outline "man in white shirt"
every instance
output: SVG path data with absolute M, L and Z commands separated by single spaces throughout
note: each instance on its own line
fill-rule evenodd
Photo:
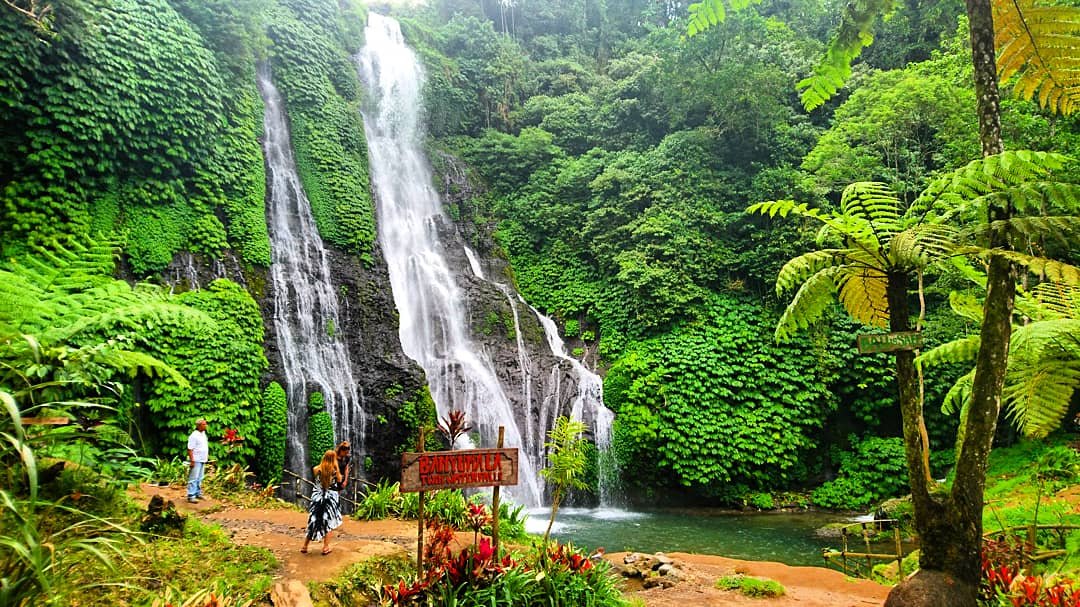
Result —
M 187 445 L 189 462 L 191 466 L 187 490 L 187 502 L 195 503 L 203 496 L 201 485 L 204 474 L 205 466 L 208 460 L 209 452 L 208 439 L 206 433 L 207 423 L 205 419 L 199 419 L 196 423 L 195 429 L 189 437 Z

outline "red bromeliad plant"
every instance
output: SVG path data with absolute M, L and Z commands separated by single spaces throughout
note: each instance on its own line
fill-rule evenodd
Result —
M 990 607 L 1080 607 L 1080 585 L 1067 578 L 1053 579 L 1035 575 L 1024 576 L 1020 572 L 1020 558 L 1023 540 L 1019 538 L 1001 540 L 989 540 L 984 543 L 982 554 L 982 567 L 983 579 L 980 591 L 981 604 Z
M 478 536 L 482 528 L 491 523 L 492 519 L 488 512 L 485 504 L 468 503 L 467 521 L 468 525 L 474 532 L 474 544 L 476 544 Z

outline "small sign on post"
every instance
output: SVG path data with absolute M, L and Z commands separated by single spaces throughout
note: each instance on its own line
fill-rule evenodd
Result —
M 857 336 L 857 348 L 862 354 L 921 349 L 923 344 L 921 332 L 917 331 L 909 332 L 866 334 Z
M 400 486 L 400 492 L 414 492 L 440 489 L 516 485 L 518 481 L 518 448 L 502 448 L 498 449 L 480 449 L 408 453 L 402 454 L 402 474 Z

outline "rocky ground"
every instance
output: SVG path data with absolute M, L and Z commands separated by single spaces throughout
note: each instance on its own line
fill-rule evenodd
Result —
M 748 605 L 763 607 L 858 607 L 883 604 L 889 588 L 866 580 L 853 580 L 836 571 L 813 567 L 795 567 L 777 563 L 744 561 L 709 555 L 678 553 L 630 556 L 625 552 L 605 555 L 623 574 L 627 596 L 640 598 L 646 607 L 722 607 Z M 416 553 L 416 522 L 392 520 L 364 522 L 347 519 L 332 538 L 332 553 L 322 556 L 319 544 L 313 544 L 307 554 L 300 554 L 307 514 L 296 510 L 243 508 L 227 505 L 211 498 L 196 504 L 186 503 L 183 489 L 145 485 L 137 499 L 145 501 L 154 494 L 173 501 L 180 511 L 220 525 L 229 531 L 236 543 L 263 547 L 272 551 L 282 566 L 273 594 L 276 607 L 305 607 L 311 605 L 306 586 L 307 582 L 331 580 L 351 564 L 376 556 Z M 777 581 L 785 587 L 786 594 L 781 597 L 764 599 L 744 597 L 737 592 L 715 589 L 717 578 L 734 574 L 762 577 Z M 635 565 L 639 569 L 664 569 L 663 581 L 646 583 L 642 576 L 633 572 Z M 463 544 L 471 541 L 473 535 L 462 533 L 458 538 Z

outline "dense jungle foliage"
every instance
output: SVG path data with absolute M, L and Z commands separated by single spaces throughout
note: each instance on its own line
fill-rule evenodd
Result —
M 518 287 L 531 303 L 559 318 L 567 336 L 600 353 L 608 405 L 618 413 L 613 445 L 637 495 L 665 494 L 675 485 L 687 496 L 736 504 L 753 492 L 802 489 L 862 474 L 852 466 L 899 471 L 900 453 L 880 446 L 900 435 L 889 356 L 856 354 L 850 346 L 861 328 L 838 317 L 789 343 L 774 344 L 770 329 L 784 303 L 771 293 L 778 269 L 813 242 L 813 226 L 746 215 L 749 204 L 783 197 L 833 209 L 848 182 L 880 180 L 909 202 L 936 176 L 978 156 L 970 67 L 961 7 L 954 1 L 904 5 L 891 14 L 840 96 L 812 113 L 802 109 L 793 84 L 810 71 L 836 18 L 831 4 L 766 1 L 737 13 L 707 33 L 685 39 L 685 6 L 678 2 L 630 0 L 501 3 L 440 0 L 421 8 L 395 9 L 427 68 L 426 115 L 433 148 L 465 159 L 484 193 L 449 210 L 454 217 L 480 225 L 477 246 L 510 258 Z M 265 174 L 260 157 L 261 103 L 254 84 L 257 63 L 265 63 L 286 99 L 300 173 L 324 239 L 370 262 L 375 228 L 359 105 L 361 91 L 349 56 L 361 46 L 364 8 L 309 0 L 162 0 L 150 7 L 100 0 L 55 2 L 50 34 L 44 35 L 11 10 L 0 13 L 3 40 L 0 175 L 3 185 L 4 254 L 14 260 L 54 249 L 52 242 L 116 243 L 123 277 L 156 279 L 185 251 L 205 260 L 238 258 L 256 305 L 261 298 L 269 252 L 264 206 Z M 168 364 L 191 383 L 141 377 L 124 381 L 119 408 L 150 454 L 170 454 L 198 408 L 219 428 L 234 428 L 247 440 L 229 456 L 249 461 L 269 481 L 283 434 L 278 393 L 266 385 L 262 319 L 243 289 L 223 283 L 201 292 L 166 297 L 231 327 L 206 334 L 162 322 L 127 328 L 132 348 Z M 1031 102 L 1006 100 L 1004 116 L 1008 147 L 1071 153 L 1077 148 L 1076 121 L 1039 111 Z M 934 270 L 924 277 L 927 346 L 969 335 L 977 324 L 948 310 L 950 292 L 978 289 L 956 272 Z M 955 416 L 938 413 L 945 394 L 967 368 L 946 363 L 926 369 L 925 392 L 933 447 L 948 450 L 955 435 Z M 883 481 L 883 487 L 831 494 L 819 504 L 860 509 L 903 488 Z M 322 448 L 331 434 L 318 416 L 309 437 Z M 224 360 L 248 362 L 225 369 L 213 365 Z M 275 428 L 255 427 L 260 415 Z
M 403 14 L 403 30 L 427 64 L 427 114 L 433 147 L 467 159 L 487 193 L 457 210 L 470 220 L 491 226 L 497 249 L 511 260 L 519 288 L 531 302 L 559 316 L 571 336 L 597 344 L 606 367 L 605 401 L 617 414 L 614 441 L 621 463 L 644 493 L 674 484 L 695 495 L 732 501 L 754 492 L 813 485 L 840 475 L 813 498 L 823 506 L 860 508 L 906 487 L 885 478 L 904 473 L 893 369 L 888 355 L 856 355 L 853 337 L 867 329 L 834 321 L 788 343 L 774 345 L 771 331 L 783 304 L 771 292 L 782 264 L 812 247 L 817 225 L 754 218 L 743 211 L 755 202 L 784 198 L 828 210 L 837 208 L 843 188 L 853 181 L 881 181 L 909 204 L 937 176 L 979 157 L 966 25 L 959 2 L 932 2 L 897 5 L 839 97 L 810 114 L 803 109 L 794 87 L 818 58 L 838 12 L 826 3 L 762 2 L 729 17 L 707 33 L 687 38 L 681 3 L 628 0 L 495 3 L 442 0 Z M 1076 119 L 1050 115 L 1029 102 L 1007 99 L 1003 115 L 1006 148 L 1077 152 Z M 950 292 L 978 292 L 957 270 L 927 270 L 921 285 L 924 336 L 929 347 L 978 331 L 976 323 L 949 310 Z M 942 398 L 966 368 L 943 365 L 925 369 L 926 411 L 934 450 L 948 450 L 955 437 L 956 417 L 940 414 Z M 1077 255 L 1074 239 L 1065 245 L 1065 258 Z
M 956 237 L 972 237 L 972 207 L 957 192 L 966 166 L 986 181 L 1045 177 L 1014 210 L 1032 213 L 1009 227 L 1011 261 L 1031 270 L 1021 275 L 999 444 L 1077 427 L 1079 291 L 1055 283 L 1079 283 L 1075 196 L 1080 138 L 1077 119 L 1013 97 L 1001 103 L 1004 147 L 1029 152 L 970 165 L 981 156 L 965 7 L 953 0 L 896 3 L 839 94 L 807 112 L 796 85 L 815 69 L 843 9 L 833 0 L 760 0 L 688 38 L 685 0 L 430 0 L 422 5 L 388 6 L 426 67 L 425 110 L 432 152 L 464 161 L 480 194 L 448 202 L 448 215 L 467 225 L 477 250 L 509 260 L 518 290 L 536 307 L 557 317 L 572 347 L 603 373 L 606 402 L 617 414 L 611 450 L 624 472 L 629 498 L 763 507 L 793 503 L 862 510 L 908 490 L 894 365 L 889 354 L 858 355 L 852 343 L 882 316 L 864 300 L 865 318 L 815 303 L 813 324 L 785 313 L 795 273 L 834 263 L 825 258 L 861 241 L 850 229 L 851 198 L 875 201 L 870 224 L 922 208 L 926 220 L 953 219 Z M 246 486 L 249 466 L 263 484 L 279 483 L 286 447 L 287 397 L 265 354 L 266 273 L 271 260 L 265 205 L 267 175 L 260 147 L 263 110 L 255 78 L 264 69 L 284 95 L 298 169 L 323 240 L 370 267 L 376 263 L 376 225 L 353 54 L 362 46 L 366 8 L 357 0 L 6 0 L 0 7 L 0 406 L 0 522 L 19 542 L 4 543 L 0 604 L 27 604 L 65 579 L 94 580 L 93 558 L 117 550 L 129 531 L 110 521 L 138 519 L 118 488 L 139 479 L 177 480 L 185 436 L 198 416 L 210 421 L 222 492 Z M 972 376 L 986 278 L 977 263 L 931 264 L 925 255 L 902 268 L 925 345 L 919 366 L 933 476 L 946 475 Z M 1075 449 L 1059 436 L 1049 449 L 1025 443 L 1009 454 L 1011 472 L 1035 460 L 1036 499 L 1078 479 Z M 319 393 L 310 394 L 307 440 L 313 457 L 334 445 L 334 425 Z M 254 550 L 241 556 L 253 574 L 236 596 L 264 598 L 273 559 Z M 229 264 L 238 272 L 192 291 L 173 278 L 193 261 L 205 267 Z M 435 419 L 430 398 L 419 392 L 397 414 L 413 439 Z M 197 526 L 177 541 L 200 559 L 225 551 L 221 535 Z M 160 578 L 171 574 L 153 546 L 129 554 Z M 21 418 L 68 417 L 67 426 L 30 432 Z M 1011 524 L 1030 522 L 1027 504 L 1001 514 Z M 53 474 L 53 457 L 79 465 Z M 978 261 L 974 239 L 962 253 Z M 568 567 L 583 557 L 559 552 Z M 51 594 L 59 602 L 80 588 Z

